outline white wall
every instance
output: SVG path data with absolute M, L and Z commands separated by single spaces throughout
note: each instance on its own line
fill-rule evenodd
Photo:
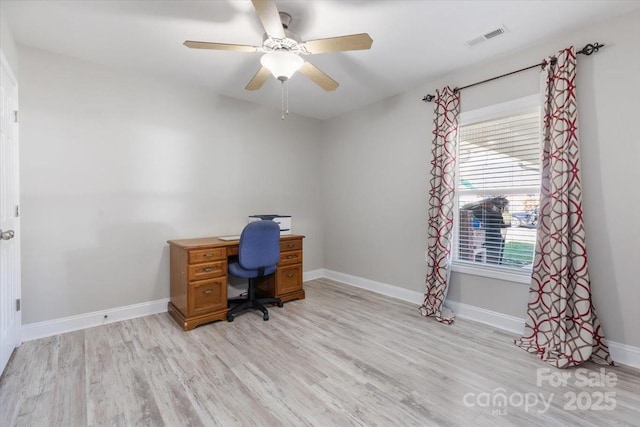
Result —
M 5 56 L 10 67 L 16 78 L 18 78 L 18 72 L 19 74 L 18 65 L 17 48 L 9 27 L 2 12 L 2 8 L 0 6 L 0 49 Z
M 20 61 L 23 301 L 23 323 L 30 323 L 168 297 L 168 239 L 237 233 L 249 213 L 276 212 L 294 215 L 294 232 L 305 234 L 305 271 L 326 268 L 420 292 L 424 290 L 428 169 L 432 123 L 432 105 L 420 101 L 423 95 L 445 85 L 459 86 L 529 65 L 568 45 L 599 41 L 608 47 L 591 58 L 579 57 L 578 90 L 583 166 L 584 204 L 594 300 L 608 339 L 631 345 L 640 346 L 637 304 L 640 299 L 640 223 L 637 219 L 640 203 L 633 186 L 640 182 L 640 120 L 640 59 L 637 53 L 640 13 L 635 13 L 446 77 L 324 123 L 298 116 L 281 123 L 278 112 L 172 83 L 134 75 L 25 47 L 19 47 Z M 524 318 L 528 286 L 453 273 L 449 297 L 456 301 Z M 462 92 L 463 112 L 538 92 L 538 73 L 534 70 Z
M 640 201 L 636 187 L 640 181 L 640 119 L 640 56 L 637 49 L 640 44 L 640 13 L 636 12 L 496 60 L 428 83 L 421 87 L 323 123 L 323 210 L 325 229 L 324 268 L 421 292 L 424 290 L 428 175 L 430 156 L 433 105 L 420 102 L 422 96 L 446 85 L 461 86 L 533 64 L 571 44 L 579 47 L 597 40 L 608 47 L 592 57 L 579 57 L 577 84 L 579 107 L 585 218 L 591 278 L 595 305 L 608 339 L 634 346 L 640 346 L 640 315 L 637 306 L 640 301 L 640 222 L 637 214 L 640 210 Z M 529 286 L 453 272 L 449 296 L 452 300 L 524 318 Z M 539 89 L 539 72 L 533 70 L 463 91 L 461 95 L 461 110 L 465 111 L 537 93 Z
M 239 233 L 250 214 L 277 213 L 293 215 L 293 231 L 305 235 L 304 270 L 323 267 L 320 207 L 320 149 L 319 138 L 320 122 L 293 115 L 281 122 L 280 112 L 223 97 L 202 90 L 130 74 L 19 45 L 21 88 L 22 278 L 23 320 L 26 324 L 169 297 L 168 240 Z

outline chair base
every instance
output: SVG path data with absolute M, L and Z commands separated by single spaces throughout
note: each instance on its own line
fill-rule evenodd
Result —
M 279 307 L 282 307 L 283 305 L 282 301 L 278 298 L 263 298 L 255 299 L 247 298 L 227 312 L 227 321 L 231 323 L 234 319 L 236 314 L 247 309 L 255 309 L 260 310 L 263 314 L 263 320 L 268 322 L 269 318 L 268 311 L 264 304 L 275 304 Z

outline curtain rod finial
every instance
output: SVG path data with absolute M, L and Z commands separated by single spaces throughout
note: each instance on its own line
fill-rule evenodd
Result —
M 589 56 L 594 53 L 598 52 L 600 48 L 604 47 L 606 45 L 596 42 L 592 44 L 590 43 L 586 45 L 579 51 L 576 53 L 580 53 Z

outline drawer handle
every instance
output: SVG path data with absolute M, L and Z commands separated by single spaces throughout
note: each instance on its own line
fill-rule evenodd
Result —
M 208 258 L 210 257 L 212 257 L 215 255 L 212 253 L 207 253 L 202 256 Z
M 213 293 L 213 290 L 210 289 L 208 290 L 203 291 L 203 294 L 209 294 Z
M 298 257 L 295 255 L 289 255 L 285 258 L 290 259 L 292 259 Z
M 287 248 L 294 248 L 295 245 L 292 243 L 291 243 L 287 245 Z
M 201 271 L 206 272 L 210 272 L 216 270 L 216 268 L 210 267 L 206 268 L 202 268 L 204 269 Z
M 288 276 L 286 277 L 290 278 L 294 277 L 295 274 L 294 273 L 290 273 L 286 275 Z

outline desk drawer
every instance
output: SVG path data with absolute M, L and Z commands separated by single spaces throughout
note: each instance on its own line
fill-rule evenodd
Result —
M 212 262 L 208 263 L 192 265 L 188 265 L 188 281 L 199 280 L 216 277 L 223 276 L 227 275 L 227 260 Z
M 280 251 L 283 252 L 297 250 L 302 250 L 302 239 L 297 239 L 293 240 L 290 240 L 280 241 Z
M 302 250 L 297 250 L 299 251 L 294 251 L 281 253 L 280 258 L 280 262 L 279 260 L 278 266 L 283 266 L 295 264 L 302 263 Z
M 195 250 L 189 250 L 189 263 L 192 264 L 212 261 L 217 260 L 223 260 L 227 257 L 225 248 L 209 248 L 211 249 Z
M 194 316 L 208 313 L 226 308 L 227 304 L 227 289 L 226 278 L 218 278 L 216 279 L 206 280 L 193 282 L 189 284 L 188 299 L 188 306 L 189 316 Z
M 279 295 L 297 291 L 302 289 L 302 265 L 296 265 L 280 268 L 277 271 L 277 288 L 276 293 Z

